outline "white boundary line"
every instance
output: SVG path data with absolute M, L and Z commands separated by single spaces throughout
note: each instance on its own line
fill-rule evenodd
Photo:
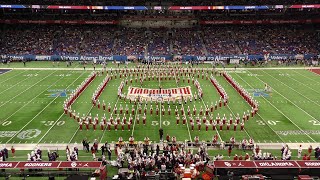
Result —
M 0 83 L 1 84 L 9 80 L 14 78 L 19 75 L 27 71 L 25 70 L 21 72 L 5 80 L 1 82 Z M 12 68 L 10 71 L 7 72 L 13 72 Z M 6 74 L 5 72 L 4 74 Z M 1 68 L 0 67 L 0 69 L 1 69 Z M 2 73 L 2 75 L 3 75 L 3 74 Z
M 8 90 L 9 90 L 18 85 L 22 82 L 27 80 L 31 78 L 31 77 L 32 76 L 28 77 L 18 82 L 6 89 L 1 91 L 0 94 L 2 94 L 6 92 Z
M 236 91 L 228 81 L 227 81 L 226 80 L 223 76 L 223 80 L 226 81 L 229 85 L 233 90 L 233 91 L 237 92 Z M 232 113 L 235 118 L 236 116 L 227 103 L 227 107 L 231 113 Z M 246 128 L 244 128 L 244 130 L 248 137 L 251 138 L 251 137 L 247 131 L 246 132 Z M 242 98 L 240 95 L 241 99 L 243 99 L 243 101 L 248 105 L 247 102 L 246 103 L 244 99 L 243 98 L 243 96 Z M 235 96 L 239 96 L 238 94 Z
M 282 142 L 285 142 L 281 137 L 280 135 L 276 133 L 274 129 L 268 124 L 270 123 L 267 123 L 265 119 L 258 113 L 257 114 L 264 122 L 279 138 Z M 251 85 L 240 76 L 237 74 L 236 74 L 242 81 L 252 88 L 253 88 Z
M 54 123 L 47 131 L 40 139 L 37 143 L 38 145 L 42 140 L 49 132 L 56 124 L 62 117 L 64 115 L 64 111 L 60 116 Z M 67 89 L 70 85 L 74 85 L 74 84 L 78 79 L 83 76 L 84 72 L 78 76 L 78 78 L 77 78 L 66 88 L 64 89 Z
M 221 143 L 223 141 L 218 130 L 217 129 L 216 127 L 215 130 L 216 131 L 218 136 L 220 140 Z M 207 107 L 202 97 L 201 99 L 202 101 L 205 109 L 207 109 Z M 213 87 L 214 89 L 216 88 L 214 87 Z M 210 76 L 209 79 L 210 81 Z M 212 84 L 211 86 L 213 86 Z M 219 96 L 220 96 L 220 95 L 219 94 Z
M 119 97 L 118 95 L 117 100 L 113 109 L 112 110 L 111 115 L 110 113 L 110 117 L 113 115 L 115 107 L 116 107 L 120 98 Z M 104 137 L 105 133 L 105 132 L 107 128 L 104 128 L 103 132 L 99 141 L 101 143 L 103 142 L 101 142 Z M 122 81 L 119 77 L 120 83 L 120 85 Z M 129 77 L 127 76 L 125 79 L 126 79 Z M 133 125 L 133 129 L 134 131 L 134 127 Z M 136 112 L 135 112 L 136 114 L 138 113 Z M 138 108 L 138 105 L 137 106 Z M 133 135 L 133 132 L 132 133 Z
M 186 122 L 188 131 L 190 142 L 192 142 L 192 138 L 189 127 L 188 123 L 189 125 L 189 120 L 186 118 L 184 104 L 183 106 L 184 102 L 180 103 L 182 104 L 182 108 L 184 109 L 184 115 L 186 119 L 187 123 Z M 176 72 L 174 72 L 174 76 L 176 83 L 177 88 L 179 88 L 177 82 Z
M 9 100 L 5 101 L 6 102 L 1 105 L 0 106 L 1 107 L 6 104 L 8 103 L 17 97 L 22 94 L 26 91 L 30 89 L 47 78 L 48 77 L 52 75 L 54 73 L 58 71 L 55 71 L 53 72 L 40 80 L 36 83 L 24 90 L 15 96 L 13 97 Z
M 42 95 L 43 92 L 45 92 L 59 81 L 64 77 L 61 77 L 61 78 L 57 80 L 57 81 L 52 84 L 47 88 L 36 96 L 30 100 L 17 110 L 5 119 L 2 121 L 0 121 L 0 125 L 1 124 L 6 121 L 18 112 L 23 108 L 33 101 L 35 99 L 41 95 Z
M 283 115 L 293 124 L 307 136 L 308 136 L 312 141 L 317 142 L 312 138 L 303 130 L 298 126 L 286 115 L 281 111 L 278 108 L 265 98 L 263 97 L 265 100 L 279 112 Z M 305 112 L 305 111 L 298 106 L 293 103 L 287 98 L 274 89 L 273 89 L 275 92 L 281 96 L 286 99 L 291 103 L 293 104 L 300 109 Z M 257 77 L 259 76 L 253 76 L 255 77 L 259 80 L 265 84 L 266 83 L 259 78 Z M 249 70 L 248 72 L 252 74 Z M 311 115 L 309 116 L 313 118 L 315 118 L 311 116 Z M 307 114 L 309 115 L 308 112 Z
M 264 73 L 271 77 L 279 82 L 292 90 L 302 96 L 306 99 L 307 99 L 312 102 L 318 106 L 320 106 L 319 104 L 307 97 L 294 89 L 290 86 L 289 86 L 285 83 L 284 83 L 268 73 L 264 71 L 263 71 Z M 288 77 L 304 85 L 305 86 L 307 85 L 305 85 L 299 81 L 298 81 L 294 79 L 289 76 Z M 320 93 L 318 92 L 314 90 L 316 93 Z M 309 86 L 308 88 L 310 89 Z
M 39 112 L 24 126 L 16 133 L 5 143 L 8 143 L 10 141 L 18 134 L 29 124 L 39 115 L 51 104 L 54 100 L 58 98 L 58 96 L 55 98 L 48 104 Z M 37 84 L 53 74 L 54 73 L 58 71 L 55 71 L 53 72 L 52 73 L 48 75 L 44 78 L 36 83 Z
M 294 70 L 292 71 L 300 75 L 301 76 L 302 76 L 313 81 L 318 84 L 320 84 L 320 82 L 317 81 L 301 73 L 296 70 Z M 309 72 L 310 72 L 310 71 L 309 70 Z

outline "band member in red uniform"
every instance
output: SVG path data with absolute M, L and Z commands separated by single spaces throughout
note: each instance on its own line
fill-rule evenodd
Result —
M 132 107 L 132 113 L 130 114 L 134 115 L 135 114 L 135 110 L 133 104 Z
M 115 105 L 114 110 L 114 114 L 117 114 L 117 107 Z
M 169 104 L 168 109 L 168 114 L 170 117 L 171 113 L 171 109 Z
M 89 122 L 90 125 L 92 123 L 92 119 L 91 112 L 87 118 Z
M 153 113 L 153 109 L 151 104 L 150 109 L 150 115 L 154 114 Z
M 121 115 L 123 112 L 123 108 L 121 104 L 120 105 L 120 108 L 119 109 Z
M 221 120 L 219 126 L 220 126 L 220 130 L 221 132 L 223 128 L 223 124 Z
M 123 132 L 124 130 L 125 123 L 121 122 L 121 128 Z
M 100 127 L 103 132 L 105 124 L 103 121 L 102 121 L 100 123 Z
M 227 119 L 224 113 L 222 120 L 223 124 L 226 124 L 226 121 Z
M 131 124 L 133 124 L 129 122 L 127 123 L 128 131 L 132 130 L 131 129 Z
M 201 122 L 199 122 L 197 123 L 198 127 L 198 131 L 202 130 L 201 129 Z
M 238 124 L 236 123 L 232 124 L 234 125 L 234 131 L 236 131 L 237 127 Z
M 206 129 L 207 132 L 208 130 L 209 123 L 207 122 L 205 123 Z
M 141 115 L 137 114 L 136 118 L 136 122 L 139 126 L 140 120 L 140 116 Z
M 109 102 L 108 107 L 108 111 L 110 114 L 111 110 L 111 106 Z
M 186 123 L 186 116 L 184 116 L 182 117 L 183 123 L 184 126 Z
M 211 113 L 209 119 L 210 124 L 212 124 L 213 120 L 213 117 Z
M 219 102 L 219 106 L 221 109 L 222 106 L 222 102 L 220 97 Z
M 233 124 L 233 119 L 232 114 L 230 114 L 229 123 L 232 124 Z
M 244 122 L 246 119 L 246 115 L 244 111 L 242 119 Z
M 218 105 L 216 100 L 215 107 L 215 111 L 216 109 L 217 111 Z
M 214 108 L 213 102 L 211 102 L 210 111 L 211 112 L 213 112 Z
M 187 112 L 188 116 L 190 116 L 190 107 L 188 105 Z
M 227 130 L 230 130 L 230 123 L 227 123 Z
M 206 111 L 206 116 L 210 115 L 209 114 L 209 108 L 207 106 Z
M 124 115 L 122 120 L 124 124 L 127 124 L 126 115 L 125 117 Z
M 207 120 L 206 121 L 206 116 L 203 116 L 203 122 L 204 124 Z
M 158 117 L 159 113 L 159 108 L 157 104 L 156 109 L 156 114 Z
M 203 110 L 202 106 L 200 107 L 200 111 L 199 115 L 202 116 L 203 114 Z
M 111 121 L 107 122 L 107 128 L 109 132 L 111 129 L 111 122 L 109 122 Z
M 216 125 L 218 124 L 214 121 L 210 124 L 212 124 L 212 130 L 216 130 Z
M 247 110 L 246 119 L 247 120 L 249 120 L 250 114 L 249 110 Z
M 114 122 L 114 130 L 117 131 L 118 129 L 118 123 L 116 122 Z
M 93 121 L 92 123 L 94 131 L 96 130 L 96 121 Z
M 146 125 L 146 114 L 144 114 L 143 117 L 143 124 Z
M 241 125 L 241 131 L 245 130 L 244 129 L 244 122 L 242 122 Z
M 86 120 L 85 122 L 86 130 L 89 130 L 89 122 Z
M 81 119 L 79 122 L 79 128 L 81 132 L 83 128 L 83 123 Z
M 104 99 L 103 101 L 103 104 L 102 104 L 104 112 L 106 109 L 106 105 Z
M 194 104 L 193 111 L 193 115 L 195 116 L 196 115 L 196 111 L 197 111 L 195 106 Z
M 147 106 L 145 104 L 144 109 L 144 114 L 147 114 Z
M 184 109 L 182 105 L 180 111 L 181 109 L 181 115 L 185 114 L 184 113 Z
M 255 114 L 254 108 L 252 107 L 251 113 L 251 117 L 253 117 Z
M 180 118 L 179 113 L 176 117 L 176 124 L 179 125 Z
M 218 112 L 216 119 L 217 124 L 220 124 L 220 117 Z
M 143 113 L 142 112 L 142 108 L 141 105 L 139 105 L 138 110 L 139 114 Z
M 239 124 L 240 122 L 240 117 L 238 113 L 237 114 L 236 119 L 236 123 Z
M 98 109 L 100 109 L 100 101 L 98 99 L 97 102 Z
M 191 124 L 191 128 L 193 132 L 194 130 L 194 122 L 189 123 Z
M 162 106 L 161 110 L 162 112 L 162 116 L 166 115 L 165 114 L 165 109 L 163 105 Z

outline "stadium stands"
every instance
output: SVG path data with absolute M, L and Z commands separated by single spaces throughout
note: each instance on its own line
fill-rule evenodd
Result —
M 209 55 L 262 54 L 317 54 L 319 51 L 319 37 L 312 27 L 305 25 L 283 25 L 237 26 L 233 25 L 223 26 L 214 26 L 198 28 L 197 30 L 189 28 L 185 29 L 143 29 L 90 25 L 92 26 L 42 25 L 25 25 L 13 26 L 7 25 L 2 30 L 0 54 L 7 54 L 26 55 L 30 54 L 45 55 L 107 55 L 144 56 L 147 51 L 149 55 L 169 55 L 167 54 L 201 56 Z

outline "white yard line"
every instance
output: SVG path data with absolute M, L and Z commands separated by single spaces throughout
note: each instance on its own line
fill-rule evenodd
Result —
M 0 83 L 1 84 L 7 81 L 16 77 L 17 76 L 18 76 L 23 73 L 27 71 L 23 71 L 19 73 L 1 82 Z M 11 70 L 7 72 L 12 72 L 12 70 Z M 4 74 L 5 74 L 5 73 L 4 72 Z M 2 75 L 3 75 L 3 74 L 2 73 Z
M 118 95 L 117 100 L 113 109 L 112 110 L 111 115 L 110 113 L 110 117 L 113 115 L 115 107 L 116 107 L 120 98 L 119 97 Z M 104 128 L 102 135 L 99 141 L 101 143 L 103 142 L 101 142 L 104 137 L 105 132 L 107 128 Z M 127 76 L 124 81 L 128 78 Z M 120 81 L 120 85 L 121 83 L 123 81 Z M 137 116 L 137 112 L 135 112 L 136 114 Z M 134 131 L 134 127 L 133 125 L 133 129 Z M 133 135 L 133 130 L 132 133 Z M 138 108 L 138 105 L 137 106 Z
M 39 81 L 23 91 L 18 94 L 9 100 L 5 101 L 5 103 L 3 103 L 0 107 L 1 107 L 6 104 L 10 102 L 17 97 L 33 87 L 44 80 L 48 77 L 52 75 L 52 74 L 56 72 L 55 70 L 54 72 L 53 72 L 45 77 L 43 78 Z
M 49 132 L 57 123 L 62 117 L 64 115 L 64 111 L 60 116 L 54 123 L 47 131 L 40 139 L 37 143 L 38 145 L 42 140 Z M 77 78 L 71 83 L 70 84 L 67 88 L 64 89 L 66 89 L 70 87 L 71 85 L 75 85 L 74 84 L 78 79 L 83 76 L 84 72 L 82 74 L 78 76 L 78 78 Z M 75 98 L 75 100 L 74 103 L 76 100 Z M 79 95 L 78 97 L 80 97 Z
M 1 91 L 0 94 L 0 95 L 13 88 L 14 87 L 19 85 L 20 87 L 20 83 L 27 80 L 31 78 L 31 77 L 32 76 L 28 77 L 18 82 L 6 89 Z
M 269 76 L 276 80 L 282 84 L 289 88 L 300 95 L 312 102 L 318 106 L 320 106 L 320 104 L 319 104 L 307 97 L 296 90 L 290 86 L 289 86 L 285 83 L 284 83 L 268 73 L 264 71 L 263 72 L 265 73 Z M 288 77 L 302 84 L 308 88 L 310 89 L 309 87 L 298 81 L 294 79 L 289 76 Z M 318 91 L 314 90 L 316 93 L 320 93 Z
M 258 113 L 257 114 L 264 122 L 279 138 L 282 142 L 285 142 L 281 137 L 280 135 L 276 133 L 274 129 L 268 124 L 270 123 L 267 123 L 265 119 Z M 254 89 L 251 85 L 237 74 L 236 74 L 241 80 L 242 78 L 243 83 L 244 82 L 253 89 Z
M 68 144 L 70 144 L 72 140 L 73 140 L 80 128 L 79 125 L 77 129 L 68 142 Z M 86 114 L 87 117 L 89 113 L 90 113 L 94 106 L 92 105 L 90 109 Z
M 293 124 L 307 136 L 308 136 L 312 141 L 317 142 L 312 138 L 303 130 L 296 124 L 286 115 L 275 106 L 269 101 L 265 98 L 263 97 L 265 100 L 279 112 L 284 116 Z M 291 103 L 293 104 L 301 110 L 308 114 L 308 115 L 314 119 L 315 119 L 315 118 L 306 112 L 302 109 L 287 98 L 274 89 L 272 90 L 274 91 L 281 96 L 287 100 Z M 266 83 L 259 78 L 257 77 L 259 76 L 253 76 L 255 77 L 262 82 L 263 82 L 264 85 Z M 252 74 L 249 70 L 248 72 Z
M 53 103 L 51 102 L 53 102 L 60 96 L 55 97 L 49 104 L 48 104 L 39 112 L 29 121 L 28 122 L 25 126 L 24 126 L 16 133 L 15 134 L 15 135 L 10 138 L 6 143 L 8 143 L 10 141 L 18 134 L 28 125 L 38 116 L 50 105 Z M 44 78 L 42 80 L 38 81 L 38 83 L 42 81 L 53 74 L 54 72 L 50 74 Z
M 0 125 L 1 124 L 6 121 L 21 110 L 23 108 L 33 101 L 35 99 L 41 95 L 45 92 L 55 84 L 63 78 L 62 76 L 61 78 L 57 80 L 57 81 L 52 84 L 46 89 L 30 100 L 26 102 L 24 102 L 24 105 L 17 110 L 5 119 L 2 121 L 0 121 Z
M 189 121 L 186 117 L 185 113 L 184 114 L 184 115 L 186 119 L 187 123 L 186 121 L 189 136 L 190 142 L 192 142 L 192 137 L 190 131 L 188 123 L 189 125 Z M 176 81 L 177 88 L 179 88 L 177 82 L 176 72 L 174 72 L 175 81 Z M 184 105 L 184 102 L 180 103 L 182 104 L 182 108 L 184 109 L 184 113 L 185 111 L 185 109 L 183 103 Z
M 307 76 L 302 74 L 303 73 L 299 73 L 296 69 L 296 71 L 294 70 L 292 71 L 300 75 L 300 76 L 304 76 L 302 77 L 309 79 L 313 81 L 317 84 L 320 84 L 320 82 L 311 78 Z

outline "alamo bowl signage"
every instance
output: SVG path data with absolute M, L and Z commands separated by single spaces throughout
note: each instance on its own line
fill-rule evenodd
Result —
M 129 87 L 128 90 L 127 98 L 132 100 L 139 99 L 145 101 L 174 101 L 184 99 L 188 99 L 192 98 L 192 94 L 190 85 L 185 87 L 174 88 L 164 89 L 153 89 L 134 87 Z

